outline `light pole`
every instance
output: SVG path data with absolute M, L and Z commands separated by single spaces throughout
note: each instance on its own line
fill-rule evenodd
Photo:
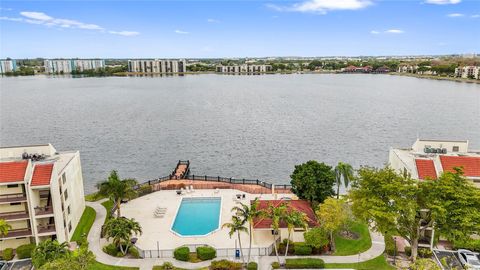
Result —
M 393 264 L 396 265 L 396 254 L 397 244 L 396 240 L 397 238 L 395 235 L 394 240 L 394 257 Z

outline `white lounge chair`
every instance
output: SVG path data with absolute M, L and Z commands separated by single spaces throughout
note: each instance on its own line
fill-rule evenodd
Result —
M 190 185 L 190 189 L 192 193 L 193 192 L 195 191 L 193 185 Z
M 186 191 L 183 187 L 179 190 L 181 190 L 181 195 L 185 194 L 184 193 L 184 191 Z
M 219 188 L 215 188 L 214 193 L 217 194 L 219 193 Z

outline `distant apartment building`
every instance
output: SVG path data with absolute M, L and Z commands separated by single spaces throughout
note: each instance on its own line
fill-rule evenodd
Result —
M 41 145 L 14 147 L 0 147 L 0 219 L 4 219 L 12 228 L 7 235 L 0 235 L 0 250 L 7 248 L 15 248 L 22 244 L 37 243 L 47 239 L 56 239 L 60 242 L 69 241 L 72 236 L 85 208 L 82 171 L 79 151 L 59 152 L 51 145 Z
M 455 76 L 457 77 L 466 78 L 470 78 L 479 79 L 480 77 L 480 67 L 476 66 L 462 66 L 464 67 L 459 67 L 455 69 Z
M 216 72 L 221 73 L 262 73 L 271 72 L 272 70 L 272 66 L 270 65 L 256 65 L 244 64 L 242 65 L 238 65 L 226 66 L 220 65 L 216 67 Z
M 12 72 L 16 71 L 16 61 L 14 60 L 0 60 L 0 74 L 3 74 L 8 72 Z
M 51 60 L 45 60 L 44 63 L 45 72 L 51 74 L 69 74 L 74 71 L 81 72 L 88 70 L 94 70 L 98 69 L 105 68 L 105 60 L 99 59 L 55 59 Z
M 369 73 L 373 71 L 373 68 L 370 66 L 364 66 L 360 67 L 354 66 L 347 66 L 349 67 L 342 68 L 341 71 L 345 73 Z
M 162 60 L 157 59 L 153 60 L 128 60 L 128 72 L 147 73 L 182 73 L 186 72 L 186 61 L 182 59 L 183 60 Z
M 431 70 L 432 67 L 431 66 L 427 66 L 409 65 L 401 65 L 397 68 L 397 72 L 400 73 L 410 73 L 424 75 L 435 75 L 437 74 L 436 71 Z

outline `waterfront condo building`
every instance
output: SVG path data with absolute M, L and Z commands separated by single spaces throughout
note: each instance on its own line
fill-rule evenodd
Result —
M 79 151 L 59 152 L 49 143 L 48 145 L 41 145 L 14 147 L 0 147 L 0 219 L 4 219 L 12 227 L 7 235 L 0 235 L 0 250 L 7 248 L 15 248 L 22 244 L 38 243 L 46 239 L 56 239 L 60 242 L 69 241 L 80 219 L 85 207 L 82 172 Z
M 272 66 L 268 65 L 254 65 L 245 64 L 241 65 L 237 65 L 227 66 L 220 65 L 216 67 L 216 72 L 219 73 L 264 73 L 272 71 Z
M 473 181 L 476 186 L 480 187 L 480 151 L 472 151 L 468 149 L 468 141 L 456 141 L 426 140 L 418 139 L 411 148 L 391 148 L 389 154 L 389 163 L 391 167 L 401 173 L 406 173 L 410 174 L 412 178 L 422 180 L 433 180 L 438 178 L 445 171 L 454 172 L 454 167 L 459 167 L 463 168 L 464 176 Z
M 0 74 L 3 74 L 8 72 L 12 72 L 16 71 L 16 61 L 14 60 L 0 60 Z
M 186 60 L 162 60 L 157 59 L 153 60 L 128 60 L 128 72 L 147 73 L 182 73 L 186 72 Z
M 45 72 L 51 74 L 69 74 L 74 71 L 81 72 L 88 70 L 94 70 L 98 69 L 105 68 L 105 60 L 97 59 L 56 59 L 50 60 L 46 59 L 44 63 Z
M 469 78 L 480 79 L 480 67 L 476 66 L 462 66 L 464 67 L 459 67 L 455 69 L 455 76 L 458 77 L 465 78 Z

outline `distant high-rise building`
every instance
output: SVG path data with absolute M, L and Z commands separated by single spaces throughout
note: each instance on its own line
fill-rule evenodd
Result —
M 12 72 L 16 71 L 16 61 L 14 60 L 0 60 L 0 74 L 3 74 L 8 72 Z
M 61 59 L 49 60 L 49 59 L 44 61 L 45 72 L 51 74 L 61 74 L 59 73 L 68 74 L 74 71 L 81 72 L 88 70 L 93 70 L 103 68 L 105 67 L 105 60 L 97 59 L 73 59 L 75 60 L 67 59 Z
M 149 73 L 181 73 L 186 72 L 186 60 L 160 60 L 156 59 L 154 60 L 128 60 L 128 72 Z

